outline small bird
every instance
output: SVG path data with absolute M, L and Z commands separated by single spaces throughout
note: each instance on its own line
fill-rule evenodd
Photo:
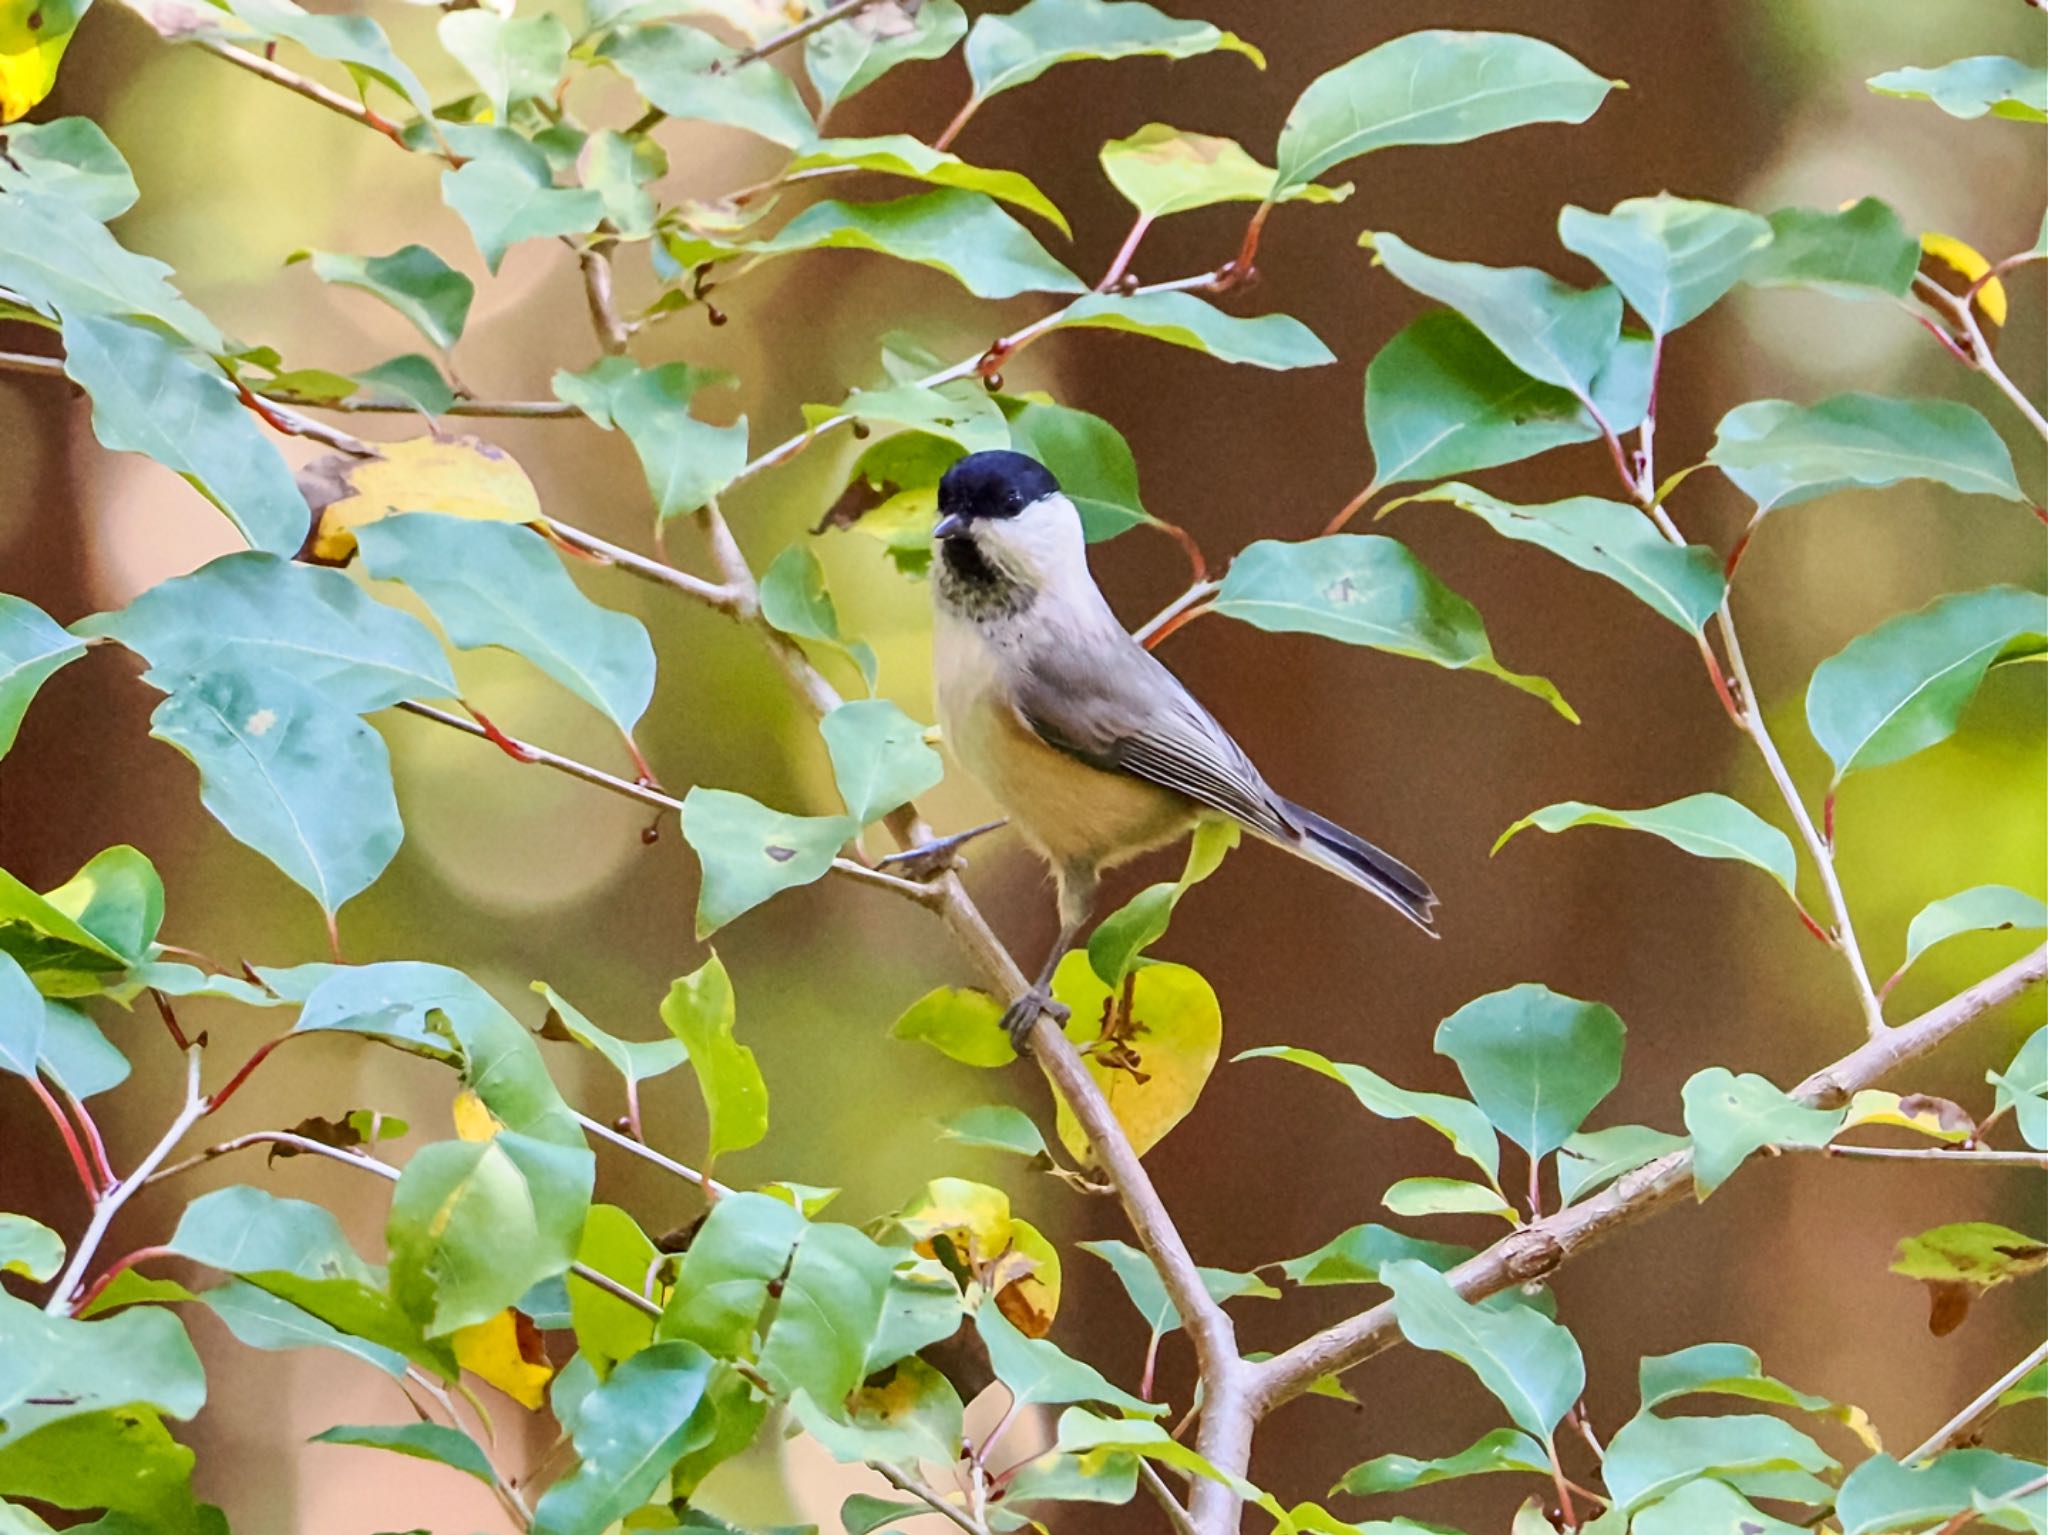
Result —
M 987 788 L 1056 875 L 1061 931 L 1042 972 L 1005 1014 L 1004 1025 L 1019 1045 L 1041 1013 L 1060 1014 L 1048 991 L 1055 969 L 1091 915 L 1102 870 L 1186 836 L 1202 820 L 1222 818 L 1378 896 L 1433 937 L 1436 896 L 1418 875 L 1388 854 L 1272 790 L 1241 748 L 1168 669 L 1124 629 L 1090 575 L 1080 515 L 1048 469 L 1026 454 L 994 449 L 966 455 L 949 469 L 939 484 L 933 577 L 937 698 L 943 735 L 962 764 Z

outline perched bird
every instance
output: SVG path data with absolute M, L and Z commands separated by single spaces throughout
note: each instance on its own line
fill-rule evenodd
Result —
M 1091 915 L 1101 871 L 1188 834 L 1203 819 L 1228 818 L 1267 841 L 1372 892 L 1433 937 L 1436 897 L 1423 880 L 1395 858 L 1272 790 L 1241 748 L 1165 666 L 1124 630 L 1090 575 L 1079 513 L 1046 467 L 1025 454 L 998 450 L 973 453 L 951 466 L 939 486 L 933 576 L 938 711 L 945 736 L 959 761 L 987 788 L 1056 875 L 1062 931 L 1036 983 L 1008 1009 L 1004 1023 L 1019 1043 L 1040 1014 L 1054 1010 L 1048 988 L 1056 967 Z

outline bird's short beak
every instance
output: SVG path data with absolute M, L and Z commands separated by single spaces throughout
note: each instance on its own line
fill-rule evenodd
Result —
M 940 518 L 933 530 L 933 538 L 940 539 L 956 536 L 965 532 L 966 528 L 964 520 L 957 514 L 949 514 Z

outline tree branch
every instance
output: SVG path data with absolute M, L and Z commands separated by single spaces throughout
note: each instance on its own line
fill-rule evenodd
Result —
M 892 1486 L 917 1498 L 935 1512 L 940 1514 L 968 1535 L 993 1535 L 987 1525 L 932 1488 L 914 1473 L 887 1462 L 871 1461 L 868 1465 Z
M 1694 1156 L 1682 1149 L 1625 1176 L 1600 1196 L 1514 1232 L 1446 1275 L 1463 1298 L 1474 1302 L 1516 1285 L 1543 1278 L 1581 1250 L 1681 1199 L 1690 1179 Z M 1793 1096 L 1818 1107 L 1837 1106 L 1899 1064 L 1921 1056 L 1987 1012 L 2048 978 L 2047 945 L 1915 1019 L 1888 1031 L 1802 1081 Z M 1254 1376 L 1251 1411 L 1262 1414 L 1301 1393 L 1320 1376 L 1351 1368 L 1389 1347 L 1399 1336 L 1392 1305 L 1389 1301 L 1331 1326 L 1265 1362 L 1247 1366 Z
M 343 116 L 370 128 L 410 151 L 398 126 L 362 103 L 321 84 L 262 55 L 226 42 L 201 38 L 197 45 L 210 53 Z

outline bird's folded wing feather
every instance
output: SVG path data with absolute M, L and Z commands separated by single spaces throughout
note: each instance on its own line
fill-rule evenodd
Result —
M 1226 731 L 1149 652 L 1118 630 L 1111 646 L 1046 647 L 1023 667 L 1014 698 L 1019 714 L 1044 742 L 1100 770 L 1123 773 L 1176 793 L 1236 819 L 1265 836 L 1291 841 L 1296 832 L 1281 813 L 1279 799 Z

